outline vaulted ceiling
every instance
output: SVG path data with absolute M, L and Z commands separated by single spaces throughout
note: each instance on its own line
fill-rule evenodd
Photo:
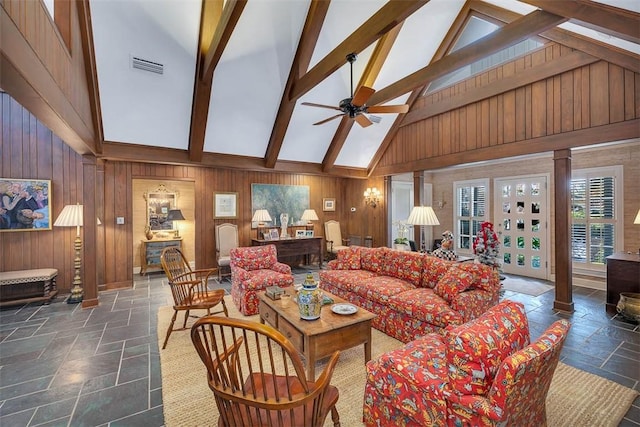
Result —
M 351 76 L 346 54 L 357 53 L 357 60 L 353 65 L 354 90 L 364 85 L 376 90 L 366 105 L 413 103 L 431 81 L 495 52 L 556 27 L 584 36 L 598 44 L 633 55 L 640 56 L 640 2 L 633 0 L 588 1 L 584 0 L 496 0 L 480 1 L 450 0 L 393 1 L 375 0 L 153 0 L 90 0 L 91 27 L 97 84 L 96 117 L 101 155 L 107 158 L 334 174 L 361 178 L 375 173 L 375 166 L 406 114 L 376 114 L 382 121 L 363 128 L 348 116 L 313 125 L 342 112 L 301 104 L 305 102 L 334 106 L 351 95 Z M 497 30 L 449 54 L 471 13 L 500 25 Z

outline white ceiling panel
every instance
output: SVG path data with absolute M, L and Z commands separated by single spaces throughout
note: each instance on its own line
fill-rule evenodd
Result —
M 195 66 L 195 60 L 201 4 L 199 0 L 188 0 L 181 2 L 161 0 L 152 2 L 137 0 L 123 1 L 91 0 L 91 8 L 97 71 L 104 133 L 105 140 L 163 147 L 186 149 L 188 145 Z M 131 68 L 131 55 L 164 65 L 164 73 L 160 75 Z
M 249 1 L 245 7 L 241 17 L 214 73 L 211 99 L 204 147 L 204 151 L 258 157 L 264 157 L 276 115 L 297 47 L 309 4 L 307 1 L 282 1 Z

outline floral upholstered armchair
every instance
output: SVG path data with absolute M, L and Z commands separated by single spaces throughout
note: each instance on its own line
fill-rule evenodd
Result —
M 233 302 L 241 313 L 245 315 L 253 315 L 258 313 L 258 305 L 257 292 L 264 290 L 269 286 L 276 286 L 285 287 L 293 285 L 294 280 L 289 266 L 277 261 L 277 251 L 275 245 L 267 245 L 263 246 L 241 247 L 230 249 L 230 262 L 232 281 L 231 293 Z
M 506 300 L 495 306 L 480 317 L 463 325 L 448 327 L 443 334 L 428 334 L 407 344 L 402 348 L 386 353 L 367 363 L 367 381 L 365 388 L 363 418 L 366 426 L 493 426 L 504 425 L 523 426 L 546 426 L 546 397 L 570 324 L 565 320 L 560 320 L 551 325 L 536 342 L 529 344 L 529 330 L 523 304 Z

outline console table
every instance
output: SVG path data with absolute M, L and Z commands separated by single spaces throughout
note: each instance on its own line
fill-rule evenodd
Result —
M 182 238 L 165 239 L 141 240 L 141 264 L 140 275 L 144 275 L 148 268 L 157 267 L 161 267 L 161 263 L 160 259 L 163 249 L 167 247 L 176 247 L 181 249 Z
M 268 245 L 271 244 L 275 245 L 277 250 L 278 261 L 282 262 L 282 258 L 297 257 L 295 256 L 305 255 L 307 256 L 316 254 L 318 257 L 319 268 L 321 268 L 323 256 L 322 245 L 323 237 L 319 236 L 318 237 L 298 238 L 272 240 L 252 239 L 252 246 Z
M 640 293 L 640 255 L 636 254 L 617 253 L 606 257 L 607 280 L 607 296 L 606 300 L 607 306 L 615 308 L 620 298 L 620 293 L 625 292 L 629 292 Z

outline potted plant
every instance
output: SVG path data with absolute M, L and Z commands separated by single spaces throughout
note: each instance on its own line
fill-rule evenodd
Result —
M 410 250 L 409 240 L 406 236 L 408 229 L 408 225 L 403 222 L 399 221 L 395 224 L 398 230 L 398 236 L 394 240 L 394 249 L 399 250 Z

